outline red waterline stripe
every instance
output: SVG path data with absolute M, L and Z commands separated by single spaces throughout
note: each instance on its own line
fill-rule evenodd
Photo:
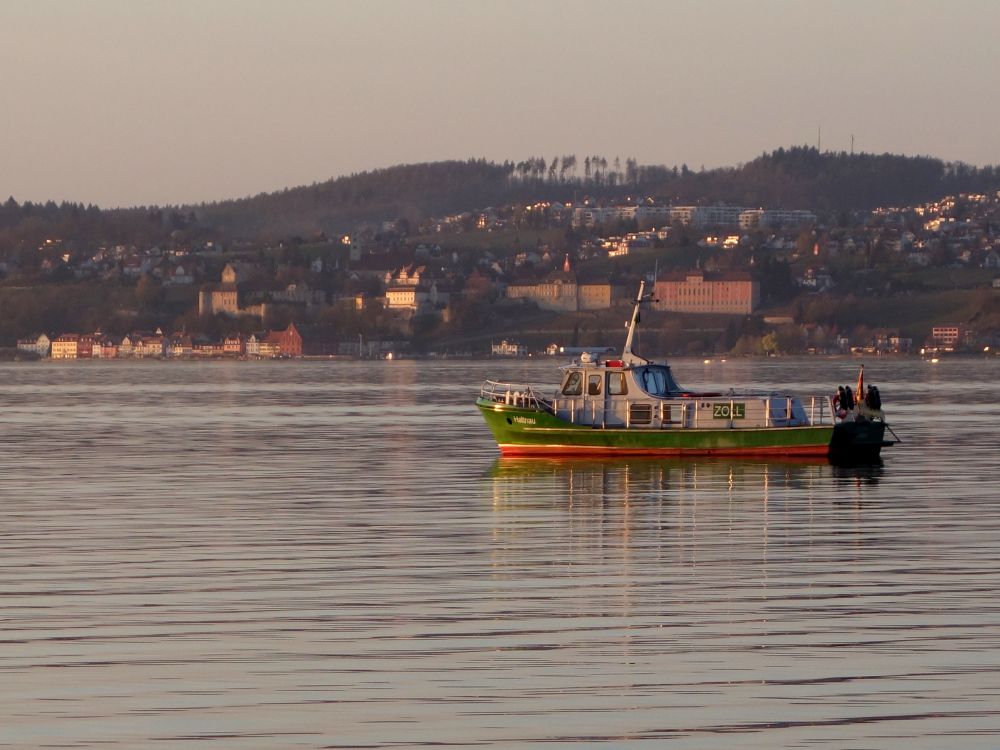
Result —
M 829 448 L 827 444 L 804 446 L 707 449 L 649 448 L 617 448 L 605 446 L 518 445 L 507 444 L 499 446 L 501 455 L 514 457 L 519 456 L 827 456 Z

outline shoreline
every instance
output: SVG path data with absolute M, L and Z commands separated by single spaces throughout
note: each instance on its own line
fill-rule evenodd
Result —
M 333 361 L 337 362 L 412 361 L 484 361 L 505 362 L 558 361 L 569 360 L 573 357 L 543 354 L 514 357 L 504 357 L 470 354 L 445 354 L 431 353 L 419 355 L 395 355 L 390 359 L 379 357 L 363 357 L 351 355 L 307 355 L 292 357 L 218 356 L 136 357 L 84 357 L 56 358 L 40 356 L 34 353 L 5 350 L 0 350 L 0 362 L 20 363 L 143 362 L 260 362 Z M 875 353 L 801 353 L 764 356 L 758 355 L 727 355 L 667 354 L 652 359 L 683 360 L 702 360 L 704 364 L 723 363 L 728 360 L 743 361 L 764 361 L 790 359 L 850 359 L 854 360 L 875 359 L 911 360 L 935 363 L 946 360 L 988 360 L 1000 357 L 1000 352 L 991 352 L 986 353 L 980 352 L 955 352 L 931 354 Z

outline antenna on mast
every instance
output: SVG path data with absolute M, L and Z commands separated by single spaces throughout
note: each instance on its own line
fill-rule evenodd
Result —
M 817 151 L 820 152 L 821 150 L 821 122 L 818 126 L 817 143 Z

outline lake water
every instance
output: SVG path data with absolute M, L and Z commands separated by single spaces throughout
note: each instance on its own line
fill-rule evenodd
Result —
M 502 461 L 472 402 L 486 376 L 552 381 L 556 362 L 378 362 L 45 363 L 1 364 L 0 547 L 0 748 L 403 748 L 433 746 L 516 748 L 995 748 L 1000 746 L 1000 533 L 998 361 L 867 360 L 866 381 L 878 385 L 901 445 L 884 451 L 884 466 L 841 470 L 825 464 L 728 460 Z M 678 380 L 692 386 L 788 387 L 811 394 L 856 381 L 857 361 L 847 359 L 675 361 Z

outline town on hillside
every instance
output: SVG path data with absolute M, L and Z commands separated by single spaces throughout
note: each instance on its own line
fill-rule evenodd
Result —
M 487 354 L 496 340 L 512 340 L 515 352 L 540 351 L 554 343 L 581 347 L 617 342 L 623 310 L 634 297 L 640 278 L 652 281 L 649 341 L 663 353 L 730 352 L 736 354 L 956 351 L 991 353 L 1000 345 L 1000 192 L 947 196 L 930 203 L 827 216 L 812 211 L 719 204 L 675 205 L 644 196 L 614 203 L 539 201 L 422 219 L 393 217 L 379 223 L 367 222 L 340 236 L 289 237 L 275 242 L 192 240 L 181 231 L 154 245 L 119 244 L 81 247 L 52 234 L 34 247 L 0 261 L 0 299 L 6 312 L 0 331 L 21 352 L 53 359 L 211 357 L 285 358 L 316 355 L 384 357 L 388 352 Z

